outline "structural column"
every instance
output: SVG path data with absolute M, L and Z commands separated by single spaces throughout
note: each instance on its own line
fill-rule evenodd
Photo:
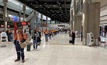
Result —
M 71 9 L 70 14 L 70 30 L 73 30 L 73 11 Z
M 26 5 L 24 3 L 23 8 L 23 20 L 25 23 L 26 19 L 25 15 L 26 9 Z M 28 26 L 27 25 L 25 26 L 23 26 L 23 32 Z
M 41 13 L 41 27 L 43 27 L 43 15 Z
M 41 22 L 42 34 L 43 36 L 43 15 L 41 13 Z
M 38 19 L 39 13 L 35 11 L 35 16 L 34 14 L 35 18 L 35 23 L 34 21 L 35 25 L 35 28 L 38 29 L 39 29 L 40 26 L 39 23 Z
M 73 28 L 75 31 L 76 25 L 76 0 L 73 0 Z
M 7 28 L 7 6 L 8 0 L 3 0 L 4 6 L 4 25 L 5 27 L 4 29 L 6 32 Z
M 24 22 L 26 18 L 25 17 L 26 5 L 24 3 L 23 8 L 23 20 Z
M 87 1 L 89 0 L 84 0 L 83 3 L 83 22 L 82 20 L 83 24 L 83 44 L 86 45 L 87 43 L 87 33 L 91 33 L 89 32 L 93 33 L 94 37 L 94 41 L 93 45 L 98 45 L 98 39 L 100 32 L 100 28 L 99 30 L 100 26 L 99 28 L 100 24 L 100 2 L 92 3 L 91 0 Z
M 79 34 L 81 32 L 82 20 L 82 16 L 76 16 L 76 26 L 75 30 L 78 31 Z
M 48 17 L 46 15 L 46 28 L 48 25 Z
M 36 27 L 37 17 L 37 13 L 38 12 L 34 11 L 34 29 L 38 29 Z
M 37 15 L 36 11 L 34 11 L 34 15 L 32 19 L 31 20 L 31 29 L 35 30 L 36 28 L 36 19 L 37 19 L 36 15 Z
M 19 11 L 19 22 L 21 22 L 21 11 Z

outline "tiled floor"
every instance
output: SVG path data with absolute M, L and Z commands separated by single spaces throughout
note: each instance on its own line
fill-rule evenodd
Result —
M 67 34 L 60 34 L 56 36 L 53 39 L 48 42 L 48 45 L 44 45 L 46 44 L 44 41 L 44 37 L 42 38 L 43 40 L 42 42 L 44 43 L 40 46 L 38 51 L 34 50 L 33 50 L 29 52 L 26 51 L 26 48 L 25 50 L 25 54 L 26 58 L 25 61 L 27 62 L 23 63 L 21 61 L 19 62 L 15 62 L 13 61 L 17 58 L 16 57 L 14 46 L 13 44 L 8 44 L 7 47 L 3 48 L 0 48 L 0 65 L 107 65 L 107 49 L 99 47 L 90 47 L 77 45 L 73 45 L 69 44 L 67 40 L 68 40 L 69 37 L 67 37 Z M 82 43 L 78 40 L 80 39 L 77 39 L 76 44 L 80 44 Z M 65 37 L 67 38 L 64 38 Z
M 49 45 L 72 45 L 70 44 L 69 43 L 70 38 L 68 34 L 59 33 L 61 34 L 56 36 L 50 40 L 49 39 L 49 43 L 48 41 Z M 75 43 L 77 45 L 82 45 L 82 43 L 80 39 L 81 38 L 76 38 Z

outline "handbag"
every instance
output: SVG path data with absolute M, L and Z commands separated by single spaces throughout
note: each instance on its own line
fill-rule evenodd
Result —
M 21 48 L 25 48 L 29 43 L 29 39 L 26 40 L 26 41 L 20 44 L 20 46 Z
M 25 42 L 21 43 L 20 46 L 21 48 L 25 48 L 29 42 L 30 39 L 28 38 Z M 20 42 L 19 36 L 17 34 L 18 40 Z

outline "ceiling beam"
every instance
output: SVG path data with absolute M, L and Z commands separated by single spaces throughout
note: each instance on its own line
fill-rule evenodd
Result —
M 56 5 L 57 4 L 56 1 L 39 1 L 41 2 L 38 4 L 44 5 L 42 4 L 47 5 Z M 30 1 L 25 1 L 25 3 L 28 3 L 37 4 L 35 1 L 37 0 L 34 1 L 32 1 L 28 2 Z M 61 1 L 59 2 L 63 5 L 65 3 Z M 66 4 L 71 4 L 71 2 L 66 2 Z

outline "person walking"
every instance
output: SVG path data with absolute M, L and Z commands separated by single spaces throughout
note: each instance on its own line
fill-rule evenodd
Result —
M 23 33 L 21 28 L 19 28 L 17 33 L 18 34 L 14 35 L 14 43 L 16 50 L 17 56 L 17 60 L 16 58 L 15 62 L 20 61 L 20 58 L 22 58 L 22 62 L 24 63 L 25 61 L 24 48 L 21 48 L 20 44 L 21 44 L 26 41 L 27 38 L 25 33 Z
M 45 41 L 48 42 L 48 30 L 46 29 L 44 33 L 45 35 Z
M 34 42 L 33 46 L 34 50 L 36 48 L 36 50 L 38 46 L 37 41 L 37 34 L 36 30 L 34 30 L 33 39 L 33 44 Z M 35 46 L 36 46 L 37 47 L 35 47 Z
M 41 31 L 39 31 L 41 30 L 37 31 L 37 44 L 40 45 L 41 45 Z
M 83 41 L 83 33 L 81 31 L 81 41 Z
M 75 31 L 72 31 L 72 43 L 74 46 L 75 42 Z

